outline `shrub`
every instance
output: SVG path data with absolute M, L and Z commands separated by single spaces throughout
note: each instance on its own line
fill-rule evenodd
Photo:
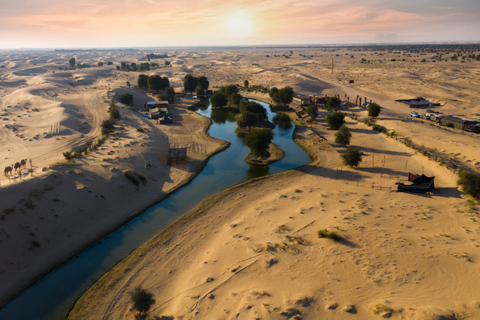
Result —
M 344 164 L 349 166 L 352 167 L 357 167 L 358 165 L 362 160 L 362 155 L 360 150 L 355 148 L 350 148 L 342 155 L 341 155 Z
M 330 239 L 334 241 L 339 241 L 344 238 L 337 233 L 333 231 L 330 232 L 326 229 L 322 230 L 319 230 L 317 234 L 319 238 L 326 238 Z
M 318 107 L 315 105 L 311 105 L 306 108 L 306 113 L 313 118 L 316 118 L 318 111 Z
M 104 120 L 101 125 L 102 133 L 103 135 L 107 135 L 112 132 L 113 132 L 114 128 L 114 120 L 108 119 L 106 120 Z
M 66 160 L 70 160 L 74 157 L 74 153 L 71 151 L 67 151 L 63 152 L 63 154 Z
M 379 132 L 386 133 L 387 131 L 387 129 L 383 126 L 376 124 L 374 124 L 372 128 L 372 130 L 375 130 Z
M 125 172 L 124 173 L 125 177 L 134 184 L 138 186 L 140 181 L 142 182 L 146 182 L 146 178 L 144 175 L 138 174 L 138 173 L 134 171 L 129 170 Z
M 112 100 L 110 103 L 109 111 L 108 109 L 110 115 L 110 119 L 117 121 L 120 120 L 120 113 L 118 109 Z
M 334 112 L 334 113 L 327 115 L 326 118 L 328 125 L 332 128 L 336 130 L 340 128 L 345 122 L 344 117 L 345 119 L 345 115 L 343 113 L 339 112 Z
M 134 290 L 129 293 L 131 298 L 131 302 L 133 303 L 133 309 L 139 312 L 140 315 L 145 315 L 153 304 L 155 303 L 154 294 L 145 289 L 144 290 L 141 286 L 137 286 Z
M 129 93 L 126 93 L 121 96 L 120 97 L 119 101 L 123 103 L 123 104 L 132 106 L 133 105 L 133 101 L 134 99 L 133 95 Z
M 368 116 L 374 118 L 379 116 L 381 108 L 379 105 L 374 102 L 373 102 L 369 104 L 367 108 L 368 110 Z
M 463 192 L 479 200 L 480 196 L 480 174 L 476 173 L 472 173 L 467 171 L 461 171 L 459 174 L 459 179 L 457 183 L 463 190 Z
M 342 125 L 336 133 L 335 136 L 335 143 L 342 144 L 340 145 L 346 146 L 350 144 L 351 136 L 352 136 L 346 125 Z
M 340 107 L 340 102 L 341 102 L 339 98 L 335 97 L 329 97 L 326 103 L 327 110 L 331 112 L 333 111 L 337 112 Z

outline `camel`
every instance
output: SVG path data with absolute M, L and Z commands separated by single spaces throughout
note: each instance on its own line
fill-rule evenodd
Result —
M 5 175 L 6 177 L 7 175 L 12 173 L 13 169 L 12 170 L 13 165 L 11 166 L 9 166 L 5 167 L 4 171 Z
M 22 159 L 20 162 L 23 167 L 26 167 L 27 161 L 27 159 Z
M 22 164 L 20 162 L 16 162 L 14 166 L 15 172 L 16 174 L 17 170 L 19 170 L 21 168 Z

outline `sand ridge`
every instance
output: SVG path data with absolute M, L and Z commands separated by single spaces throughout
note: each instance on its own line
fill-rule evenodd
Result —
M 133 256 L 129 272 L 119 265 L 105 281 L 118 282 L 106 296 L 103 290 L 89 292 L 97 300 L 82 299 L 80 311 L 103 318 L 130 318 L 128 291 L 140 283 L 155 293 L 157 302 L 151 316 L 170 315 L 185 318 L 315 318 L 344 319 L 347 315 L 363 319 L 372 319 L 374 305 L 383 305 L 382 314 L 392 309 L 392 318 L 426 319 L 455 314 L 456 318 L 476 318 L 478 302 L 473 298 L 477 293 L 477 205 L 462 198 L 456 184 L 456 175 L 433 157 L 456 166 L 478 170 L 477 135 L 409 119 L 410 110 L 393 102 L 397 98 L 421 96 L 442 104 L 436 109 L 446 113 L 471 116 L 478 114 L 477 74 L 480 67 L 477 61 L 433 61 L 434 53 L 423 56 L 408 53 L 304 48 L 200 50 L 183 48 L 170 51 L 172 66 L 142 73 L 168 76 L 173 86 L 181 86 L 185 73 L 207 76 L 213 89 L 232 83 L 282 87 L 290 84 L 300 94 L 349 95 L 352 102 L 357 95 L 372 99 L 383 107 L 378 123 L 397 133 L 398 140 L 379 134 L 361 122 L 350 118 L 355 113 L 360 121 L 367 117 L 365 110 L 357 107 L 348 110 L 347 124 L 353 133 L 352 145 L 361 148 L 365 155 L 359 169 L 351 170 L 342 166 L 340 156 L 345 150 L 333 143 L 333 132 L 326 127 L 322 110 L 319 120 L 310 127 L 298 120 L 297 140 L 317 159 L 311 166 L 245 184 L 209 199 L 180 221 L 185 226 L 170 231 L 171 240 L 150 252 L 156 240 L 138 250 L 148 252 L 148 260 Z M 149 176 L 147 184 L 159 184 L 165 195 L 200 168 L 203 160 L 222 145 L 205 135 L 206 120 L 185 110 L 189 102 L 176 105 L 178 127 L 164 131 L 148 122 L 136 112 L 120 105 L 122 114 L 121 130 L 101 148 L 70 166 L 58 165 L 42 172 L 42 168 L 64 160 L 62 152 L 83 144 L 97 136 L 98 124 L 107 117 L 108 101 L 126 92 L 133 92 L 138 107 L 151 97 L 134 89 L 139 72 L 117 71 L 115 66 L 124 61 L 139 63 L 146 52 L 132 50 L 104 52 L 3 52 L 0 73 L 0 95 L 1 99 L 0 158 L 8 165 L 23 158 L 33 158 L 33 170 L 11 179 L 0 178 L 5 219 L 1 221 L 0 249 L 10 257 L 1 268 L 3 302 L 34 278 L 110 229 L 112 212 L 120 213 L 117 221 L 123 221 L 157 198 L 136 189 L 125 181 L 122 172 L 130 168 Z M 206 152 L 195 155 L 188 168 L 163 168 L 160 159 L 168 144 L 181 136 L 186 127 Z M 434 195 L 420 196 L 394 193 L 395 183 L 403 179 L 407 171 L 435 175 L 438 188 Z M 81 62 L 114 61 L 114 65 L 76 70 L 63 70 L 73 55 Z M 336 230 L 347 238 L 342 244 L 315 237 L 320 228 Z M 251 91 L 243 94 L 269 102 L 267 95 Z M 421 148 L 414 150 L 403 145 L 404 138 L 408 138 Z M 332 57 L 336 63 L 333 75 L 329 69 Z M 191 223 L 187 217 L 201 215 Z M 133 84 L 132 89 L 125 86 L 126 80 Z M 137 127 L 147 128 L 142 134 Z M 360 63 L 362 57 L 370 63 Z

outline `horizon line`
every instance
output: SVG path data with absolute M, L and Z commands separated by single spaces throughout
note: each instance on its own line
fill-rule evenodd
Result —
M 133 47 L 129 46 L 123 47 L 119 46 L 103 47 L 51 47 L 28 47 L 6 48 L 0 48 L 0 51 L 19 50 L 23 50 L 27 51 L 34 50 L 38 50 L 47 51 L 51 50 L 56 51 L 73 51 L 112 50 L 129 50 L 152 49 L 181 49 L 210 48 L 214 49 L 239 48 L 243 49 L 254 48 L 331 48 L 354 47 L 377 46 L 395 46 L 418 45 L 465 45 L 480 44 L 480 40 L 474 40 L 470 41 L 435 41 L 413 42 L 383 42 L 361 43 L 342 43 L 320 44 L 274 44 L 242 45 L 182 45 L 160 46 L 137 46 Z

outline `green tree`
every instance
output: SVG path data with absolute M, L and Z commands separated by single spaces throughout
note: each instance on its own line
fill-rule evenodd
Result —
M 158 75 L 154 75 L 152 76 L 148 76 L 147 81 L 149 90 L 158 92 L 162 87 L 162 78 Z
M 162 92 L 164 93 L 161 93 L 158 97 L 160 101 L 166 101 L 170 102 L 170 97 L 166 92 Z
M 119 100 L 123 103 L 123 104 L 132 106 L 133 105 L 133 101 L 134 99 L 133 95 L 129 93 L 124 93 L 126 94 L 121 95 Z
M 352 167 L 356 167 L 361 163 L 362 159 L 362 155 L 360 150 L 356 148 L 348 148 L 346 152 L 342 155 L 341 155 L 344 164 L 349 166 Z
M 242 98 L 242 96 L 241 95 L 237 93 L 234 93 L 229 96 L 229 100 L 228 104 L 231 106 L 232 105 L 238 105 L 240 102 Z
M 273 87 L 269 90 L 269 94 L 270 98 L 274 99 L 273 98 L 273 95 L 278 92 L 278 88 L 277 87 Z
M 342 125 L 339 129 L 335 134 L 335 143 L 343 145 L 345 147 L 350 144 L 350 141 L 352 136 L 346 125 Z
M 227 105 L 229 100 L 228 96 L 225 93 L 221 92 L 216 92 L 210 99 L 210 100 L 212 107 L 216 108 L 217 107 L 223 107 Z
M 148 88 L 148 76 L 147 76 L 144 74 L 140 74 L 138 77 L 137 83 L 138 87 L 142 90 L 147 90 Z
M 170 87 L 169 87 L 165 89 L 165 93 L 169 96 L 169 103 L 173 103 L 175 98 L 175 93 L 174 88 Z
M 203 76 L 199 76 L 197 79 L 197 89 L 202 90 L 208 90 L 209 86 L 209 82 L 207 78 L 208 77 Z
M 326 103 L 327 110 L 331 112 L 336 112 L 339 110 L 340 106 L 340 102 L 341 102 L 339 98 L 335 97 L 329 97 Z
M 70 60 L 69 58 L 69 64 L 71 67 L 75 67 L 76 63 L 76 60 L 73 56 Z
M 165 76 L 166 77 L 160 77 L 159 84 L 159 88 L 160 90 L 164 90 L 170 86 L 169 78 Z
M 196 78 L 189 74 L 186 74 L 184 78 L 184 87 L 187 92 L 191 92 L 191 93 L 196 90 L 197 86 L 197 78 Z
M 267 113 L 264 107 L 258 103 L 253 101 L 246 102 L 246 103 L 242 101 L 240 104 L 240 112 L 243 114 L 249 112 L 255 114 L 259 122 L 267 118 Z
M 259 157 L 264 157 L 268 156 L 268 149 L 271 142 L 273 140 L 274 134 L 271 129 L 256 129 L 249 132 L 245 135 L 244 140 L 245 144 L 250 148 L 252 155 Z
M 98 67 L 101 67 L 105 64 L 103 62 L 99 62 L 97 63 Z
M 480 196 L 480 174 L 476 173 L 472 173 L 467 171 L 460 171 L 459 176 L 460 177 L 457 183 L 462 188 L 463 192 L 479 200 Z
M 133 303 L 133 307 L 132 308 L 137 311 L 141 315 L 139 316 L 146 315 L 151 306 L 155 303 L 154 294 L 145 289 L 144 290 L 141 286 L 137 286 L 134 290 L 129 293 L 130 294 L 131 302 Z
M 318 107 L 315 105 L 311 105 L 306 108 L 306 112 L 310 117 L 315 118 L 316 118 L 318 111 Z
M 367 108 L 368 110 L 368 116 L 374 118 L 378 117 L 380 113 L 381 109 L 381 108 L 377 103 L 373 102 L 369 104 Z
M 244 87 L 248 89 L 249 87 L 249 81 L 248 80 L 244 80 Z
M 126 69 L 126 64 L 127 66 L 126 62 L 121 62 L 121 69 L 124 70 Z
M 327 115 L 326 118 L 328 125 L 332 128 L 336 130 L 338 130 L 345 122 L 344 117 L 345 119 L 345 114 L 344 114 L 340 112 L 335 112 Z
M 236 85 L 232 84 L 225 87 L 221 87 L 219 91 L 224 93 L 229 97 L 233 94 L 238 92 L 239 91 Z
M 276 103 L 277 106 L 287 106 L 292 102 L 294 94 L 293 88 L 287 86 L 275 92 L 271 95 L 272 100 Z

